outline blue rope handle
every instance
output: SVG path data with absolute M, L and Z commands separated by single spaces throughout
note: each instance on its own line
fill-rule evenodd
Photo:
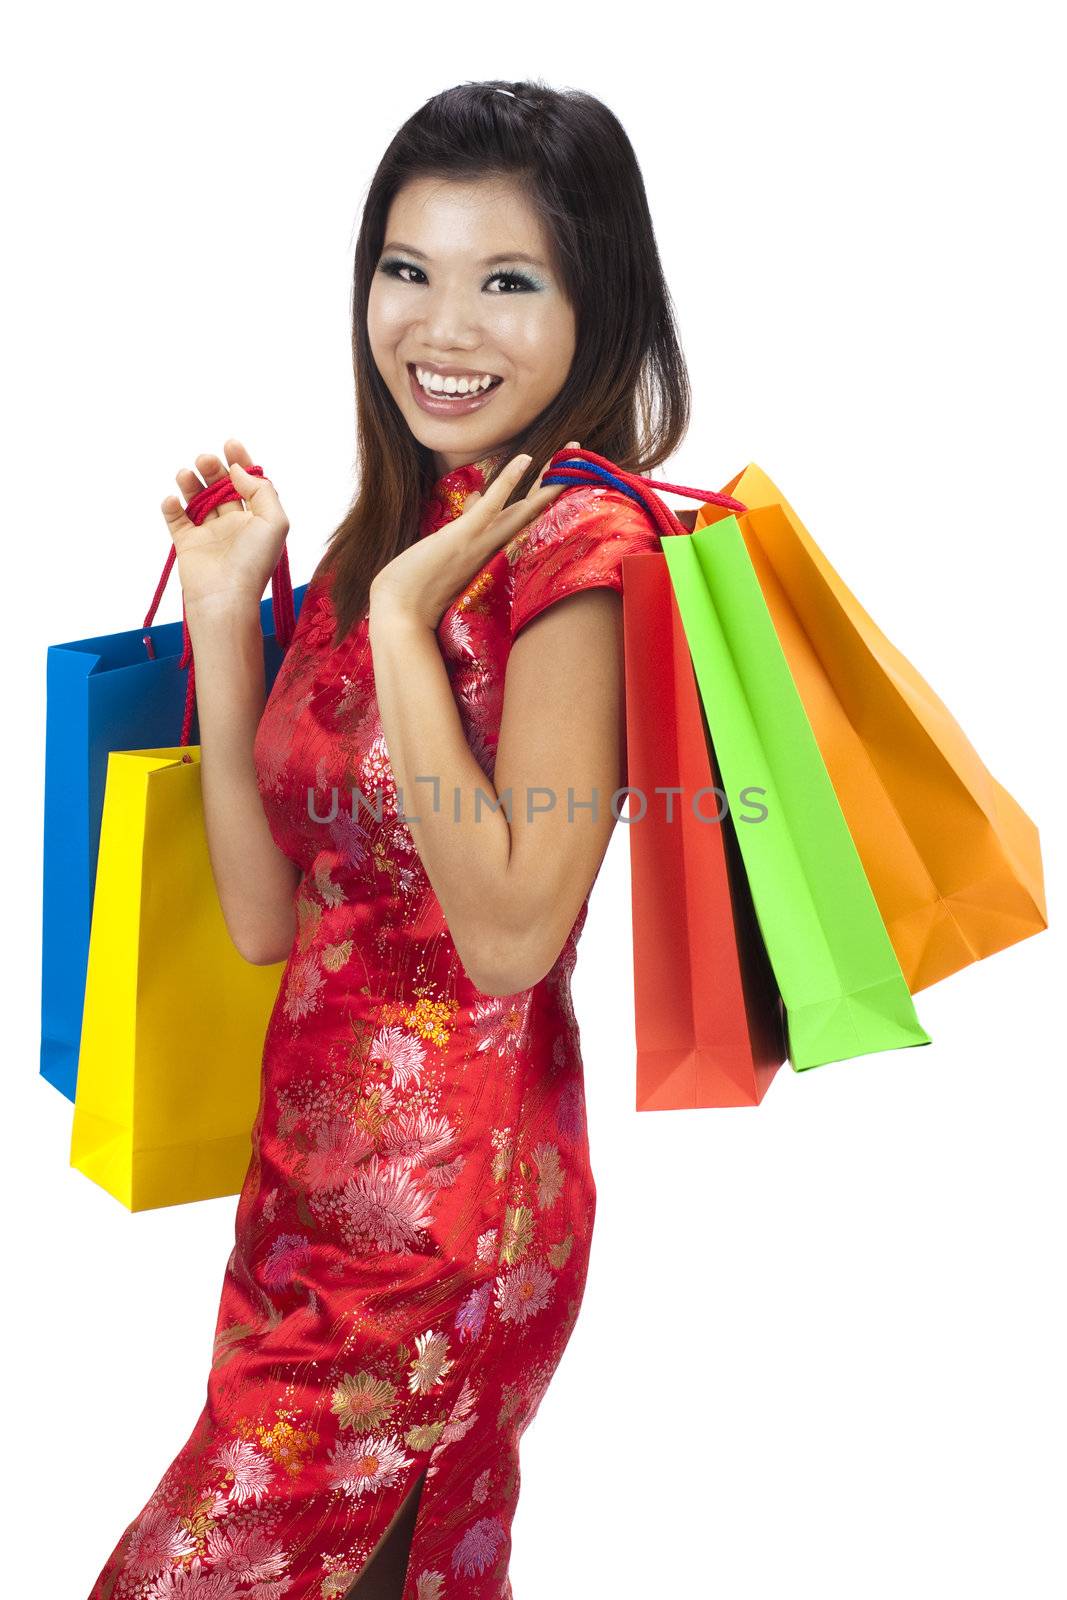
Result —
M 726 492 L 705 490 L 668 482 L 658 483 L 639 474 L 631 473 L 592 451 L 583 451 L 570 458 L 559 452 L 561 459 L 551 461 L 541 481 L 543 485 L 605 484 L 624 494 L 643 509 L 656 526 L 661 538 L 690 532 L 660 496 L 664 493 L 677 493 L 742 515 L 748 508 Z
M 541 480 L 542 486 L 558 484 L 570 485 L 584 483 L 598 479 L 617 489 L 647 510 L 647 505 L 642 495 L 632 486 L 598 465 L 575 457 L 557 463 Z M 567 475 L 561 475 L 561 469 Z

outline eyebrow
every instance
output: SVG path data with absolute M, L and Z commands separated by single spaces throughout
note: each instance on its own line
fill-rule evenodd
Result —
M 544 268 L 546 264 L 538 258 L 520 251 L 498 252 L 477 264 L 486 268 L 501 262 L 522 262 L 535 266 Z M 425 253 L 412 246 L 396 241 L 390 241 L 383 246 L 383 253 L 390 251 L 407 254 L 424 261 L 431 259 Z

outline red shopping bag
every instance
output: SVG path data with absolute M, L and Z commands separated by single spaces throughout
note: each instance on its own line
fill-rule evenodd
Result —
M 716 820 L 723 802 L 691 659 L 664 555 L 652 551 L 622 558 L 628 783 L 632 791 L 629 810 L 637 1051 L 637 1110 L 688 1109 L 758 1104 L 786 1055 L 782 1007 L 755 916 L 730 819 Z M 668 811 L 668 788 L 679 789 Z

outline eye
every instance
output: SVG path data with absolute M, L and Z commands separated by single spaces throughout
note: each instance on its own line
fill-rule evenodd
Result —
M 385 275 L 393 277 L 403 282 L 411 282 L 412 280 L 401 275 L 406 272 L 414 272 L 426 277 L 420 268 L 402 260 L 389 258 L 380 263 L 379 270 Z
M 520 292 L 536 290 L 539 286 L 523 273 L 515 271 L 502 271 L 494 275 L 488 282 L 504 282 L 516 285 L 515 289 L 497 292 Z

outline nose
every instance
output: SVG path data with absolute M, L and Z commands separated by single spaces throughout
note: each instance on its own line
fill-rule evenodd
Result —
M 424 308 L 423 336 L 426 348 L 437 351 L 477 349 L 482 341 L 476 311 L 468 291 L 461 286 L 437 285 L 430 289 Z

